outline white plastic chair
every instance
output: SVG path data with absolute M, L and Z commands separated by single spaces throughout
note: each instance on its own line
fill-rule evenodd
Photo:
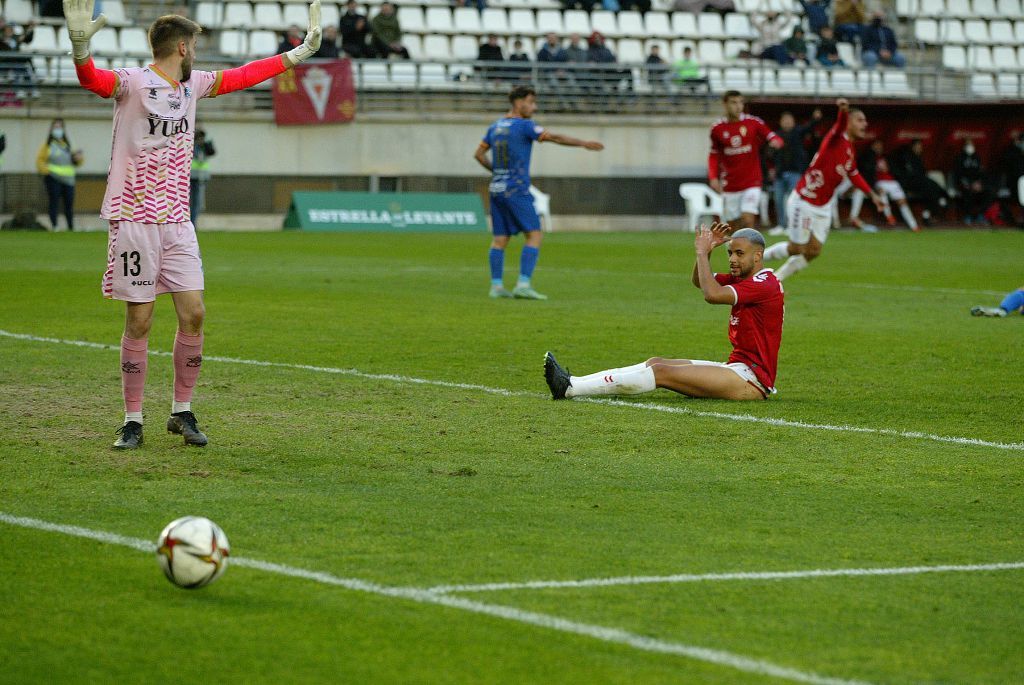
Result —
M 1024 175 L 1018 179 L 1018 201 L 1020 204 L 1024 204 Z
M 687 230 L 694 233 L 701 217 L 711 215 L 721 215 L 724 210 L 722 197 L 705 184 L 701 183 L 682 183 L 679 187 L 679 193 L 682 199 L 686 202 Z
M 535 210 L 538 215 L 542 220 L 542 229 L 548 232 L 553 232 L 553 226 L 550 205 L 550 195 L 544 193 L 534 186 L 530 185 L 529 191 L 532 197 Z

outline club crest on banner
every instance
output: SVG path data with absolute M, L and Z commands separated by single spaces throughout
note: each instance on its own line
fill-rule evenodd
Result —
M 304 64 L 287 71 L 275 78 L 272 91 L 276 125 L 298 125 L 343 123 L 353 120 L 356 109 L 356 96 L 351 64 L 348 59 L 313 64 Z

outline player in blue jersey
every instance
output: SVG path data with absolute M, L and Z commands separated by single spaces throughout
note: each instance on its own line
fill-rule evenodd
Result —
M 1002 301 L 998 307 L 973 306 L 971 310 L 972 316 L 1004 317 L 1013 312 L 1019 312 L 1024 314 L 1024 285 L 1022 287 L 1008 294 Z
M 528 86 L 517 86 L 510 93 L 511 108 L 505 116 L 491 125 L 475 153 L 475 159 L 493 175 L 489 188 L 493 238 L 489 254 L 491 273 L 490 298 L 511 297 L 542 300 L 547 298 L 532 288 L 531 278 L 538 259 L 542 236 L 540 220 L 534 208 L 530 188 L 529 166 L 533 142 L 553 142 L 561 145 L 584 148 L 594 151 L 603 150 L 603 144 L 596 141 L 587 141 L 550 132 L 530 120 L 537 109 L 535 89 Z M 519 279 L 515 288 L 510 292 L 503 287 L 504 252 L 511 236 L 523 232 L 526 241 L 521 254 Z

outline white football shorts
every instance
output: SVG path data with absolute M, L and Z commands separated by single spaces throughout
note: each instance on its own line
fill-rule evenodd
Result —
M 741 362 L 725 363 L 703 360 L 690 360 L 693 365 L 716 366 L 726 368 L 732 371 L 743 380 L 752 385 L 766 398 L 777 391 L 774 389 L 767 389 L 760 381 L 752 369 L 747 365 Z
M 899 202 L 907 198 L 900 183 L 895 180 L 880 180 L 875 182 L 875 189 L 878 193 L 887 197 L 892 201 Z
M 826 242 L 831 228 L 832 220 L 832 203 L 822 206 L 813 205 L 802 198 L 794 189 L 787 200 L 786 210 L 787 214 L 787 228 L 790 241 L 801 246 L 808 243 L 812 234 L 822 245 Z
M 740 218 L 742 214 L 746 213 L 756 215 L 760 214 L 761 187 L 751 187 L 738 192 L 729 192 L 723 193 L 723 220 L 727 222 Z

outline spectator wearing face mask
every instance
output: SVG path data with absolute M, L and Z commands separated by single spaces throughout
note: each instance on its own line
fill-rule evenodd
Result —
M 977 224 L 986 225 L 983 213 L 988 203 L 988 193 L 985 182 L 986 173 L 972 140 L 968 139 L 954 161 L 954 167 L 952 172 L 954 185 L 960 195 L 961 209 L 964 215 L 964 220 L 967 225 Z
M 62 205 L 69 232 L 74 230 L 74 204 L 76 167 L 83 163 L 81 150 L 73 151 L 66 133 L 63 119 L 53 119 L 46 142 L 42 145 L 37 156 L 37 168 L 43 179 L 48 198 L 48 209 L 52 230 L 56 230 L 59 210 Z

